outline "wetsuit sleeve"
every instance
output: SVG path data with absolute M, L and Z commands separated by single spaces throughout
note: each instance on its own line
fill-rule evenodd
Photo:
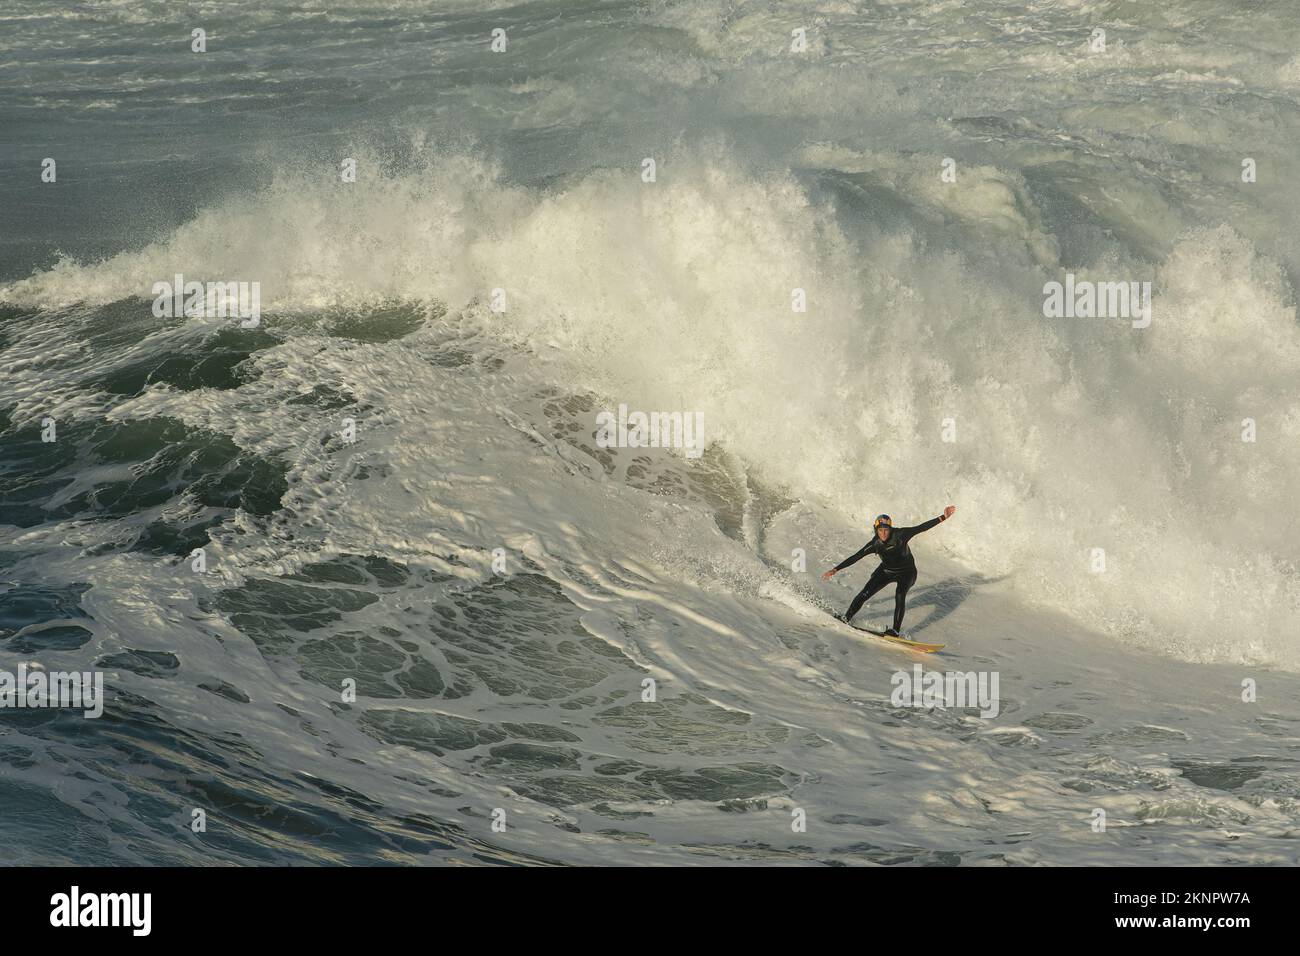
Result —
M 871 541 L 856 553 L 835 566 L 834 571 L 838 571 L 850 566 L 874 551 L 877 539 L 873 537 Z
M 942 516 L 934 518 L 919 525 L 897 530 L 895 533 L 900 533 L 904 536 L 904 540 L 909 540 L 919 534 L 931 529 L 944 520 Z

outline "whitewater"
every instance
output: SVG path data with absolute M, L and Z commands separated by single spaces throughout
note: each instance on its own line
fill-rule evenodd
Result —
M 15 863 L 485 863 L 1010 865 L 1295 864 L 1300 857 L 1300 342 L 1295 291 L 1300 268 L 1300 18 L 1288 2 L 972 2 L 406 3 L 229 2 L 183 12 L 166 3 L 15 0 L 0 17 L 0 666 L 105 672 L 105 715 L 0 710 L 0 861 Z M 831 622 L 866 580 L 873 558 L 824 583 L 819 574 L 861 547 L 878 512 L 915 525 L 952 503 L 956 516 L 912 542 L 919 568 L 904 630 L 946 650 L 921 660 Z M 151 288 L 174 277 L 260 283 L 262 323 L 154 315 Z M 705 453 L 599 445 L 597 415 L 620 406 L 701 414 Z M 999 675 L 999 710 L 892 707 L 893 678 L 913 667 Z M 1152 322 L 1043 316 L 1045 283 L 1150 281 Z M 863 611 L 862 623 L 884 627 L 894 607 L 889 588 Z

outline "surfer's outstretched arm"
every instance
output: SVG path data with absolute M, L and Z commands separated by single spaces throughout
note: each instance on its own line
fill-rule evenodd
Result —
M 822 580 L 830 580 L 833 575 L 839 571 L 850 566 L 875 550 L 877 541 L 874 537 L 870 542 L 857 552 L 834 567 L 826 572 L 822 576 Z
M 941 515 L 915 526 L 897 529 L 894 533 L 901 533 L 908 539 L 929 530 L 948 518 L 955 512 L 955 506 L 949 505 Z
M 895 529 L 894 534 L 898 534 L 909 539 L 933 528 L 944 520 L 942 516 L 938 516 L 918 525 L 909 527 Z

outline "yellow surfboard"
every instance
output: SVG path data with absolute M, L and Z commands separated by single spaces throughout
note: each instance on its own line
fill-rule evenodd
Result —
M 889 636 L 882 632 L 854 626 L 853 624 L 847 625 L 854 630 L 871 635 L 881 640 L 922 653 L 934 653 L 943 649 L 946 645 L 915 641 L 902 636 L 897 637 Z

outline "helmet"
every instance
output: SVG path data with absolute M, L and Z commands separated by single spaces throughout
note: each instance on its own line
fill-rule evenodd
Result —
M 874 519 L 872 527 L 874 531 L 883 525 L 884 526 L 892 528 L 892 520 L 888 514 L 881 514 Z

